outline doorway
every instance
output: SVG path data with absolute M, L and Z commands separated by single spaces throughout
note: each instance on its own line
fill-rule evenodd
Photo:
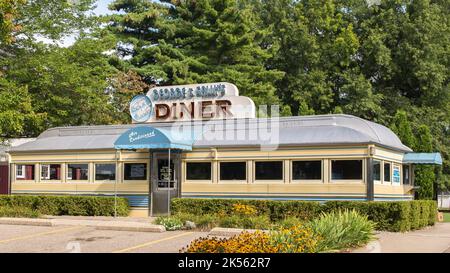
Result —
M 178 150 L 170 150 L 170 170 L 168 166 L 169 158 L 169 150 L 162 150 L 150 152 L 150 162 L 151 160 L 149 199 L 150 197 L 150 216 L 154 216 L 169 215 L 169 199 L 181 196 L 181 152 Z
M 7 165 L 0 165 L 0 194 L 9 194 L 9 174 L 8 176 L 9 166 Z

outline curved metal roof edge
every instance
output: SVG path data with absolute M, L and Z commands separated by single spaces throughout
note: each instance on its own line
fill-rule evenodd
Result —
M 291 121 L 318 121 L 335 120 L 330 125 L 344 127 L 355 130 L 368 136 L 369 139 L 374 139 L 375 144 L 397 150 L 408 152 L 412 151 L 409 147 L 405 146 L 391 130 L 383 125 L 354 116 L 345 114 L 329 114 L 327 115 L 292 116 L 288 117 L 262 118 L 249 118 L 226 120 L 214 120 L 206 121 L 207 124 L 220 124 L 227 121 L 240 122 L 244 122 L 249 124 L 258 122 L 266 119 L 272 121 L 276 119 L 283 123 L 287 123 Z M 163 128 L 169 127 L 173 125 L 173 122 L 157 122 L 153 123 L 120 124 L 106 125 L 92 125 L 78 126 L 56 127 L 48 129 L 42 133 L 37 138 L 37 140 L 48 137 L 60 137 L 62 132 L 76 131 L 83 132 L 83 130 L 96 130 L 100 131 L 107 130 L 123 130 L 124 132 L 128 129 L 138 126 L 148 125 Z M 355 129 L 351 124 L 346 125 L 336 121 L 337 118 L 343 118 L 351 120 L 356 120 L 365 125 L 376 138 L 367 133 L 367 132 Z M 394 141 L 399 143 L 391 143 L 392 145 L 386 145 L 380 137 L 377 131 L 380 128 L 375 128 L 375 125 L 384 128 L 386 132 L 391 134 L 395 137 Z M 191 126 L 196 124 L 200 124 L 205 122 L 201 120 L 195 120 L 191 121 L 180 121 L 178 124 Z M 115 135 L 116 133 L 105 133 L 105 135 Z M 310 126 L 305 124 L 300 126 Z M 73 134 L 77 136 L 82 134 Z M 100 133 L 95 134 L 96 135 L 100 135 Z M 68 135 L 72 135 L 69 132 Z

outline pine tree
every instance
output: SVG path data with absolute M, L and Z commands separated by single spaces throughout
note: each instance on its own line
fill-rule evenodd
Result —
M 136 1 L 119 0 L 110 5 L 113 10 L 126 12 L 122 15 L 115 15 L 111 17 L 112 23 L 111 30 L 118 35 L 125 46 L 119 47 L 119 51 L 131 57 L 129 62 L 137 73 L 149 84 L 165 85 L 227 81 L 235 83 L 242 95 L 251 97 L 257 105 L 264 104 L 278 104 L 279 100 L 275 93 L 274 83 L 282 77 L 283 73 L 273 69 L 267 69 L 265 65 L 266 60 L 271 57 L 271 49 L 264 46 L 264 38 L 268 33 L 268 28 L 261 28 L 261 22 L 250 1 L 227 0 L 165 1 L 158 3 L 140 0 Z

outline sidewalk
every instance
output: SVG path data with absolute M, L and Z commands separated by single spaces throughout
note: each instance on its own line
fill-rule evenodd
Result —
M 0 224 L 9 225 L 20 225 L 43 226 L 79 226 L 94 227 L 97 229 L 106 230 L 129 231 L 156 232 L 166 232 L 164 226 L 152 224 L 154 219 L 150 218 L 138 218 L 116 217 L 118 218 L 110 217 L 97 217 L 75 216 L 49 216 L 42 218 L 14 218 L 0 217 Z
M 379 232 L 376 236 L 378 240 L 371 242 L 365 247 L 351 251 L 354 253 L 450 253 L 450 223 L 437 223 L 435 226 L 415 231 L 403 233 L 385 232 Z

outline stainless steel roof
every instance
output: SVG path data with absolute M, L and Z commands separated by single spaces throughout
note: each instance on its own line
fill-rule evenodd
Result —
M 194 148 L 212 147 L 266 146 L 270 147 L 277 146 L 288 146 L 292 145 L 305 146 L 352 144 L 367 144 L 371 143 L 406 152 L 413 151 L 408 147 L 403 145 L 397 136 L 389 129 L 383 126 L 354 116 L 338 114 L 339 115 L 327 115 L 284 117 L 267 119 L 250 119 L 214 120 L 206 122 L 194 121 L 171 123 L 157 123 L 118 125 L 63 127 L 49 129 L 44 132 L 34 141 L 11 148 L 11 152 L 53 151 L 97 149 L 114 149 L 114 142 L 120 135 L 132 127 L 149 125 L 158 128 L 170 129 L 175 136 L 178 130 L 199 130 L 203 132 L 200 137 L 196 139 L 193 145 Z

